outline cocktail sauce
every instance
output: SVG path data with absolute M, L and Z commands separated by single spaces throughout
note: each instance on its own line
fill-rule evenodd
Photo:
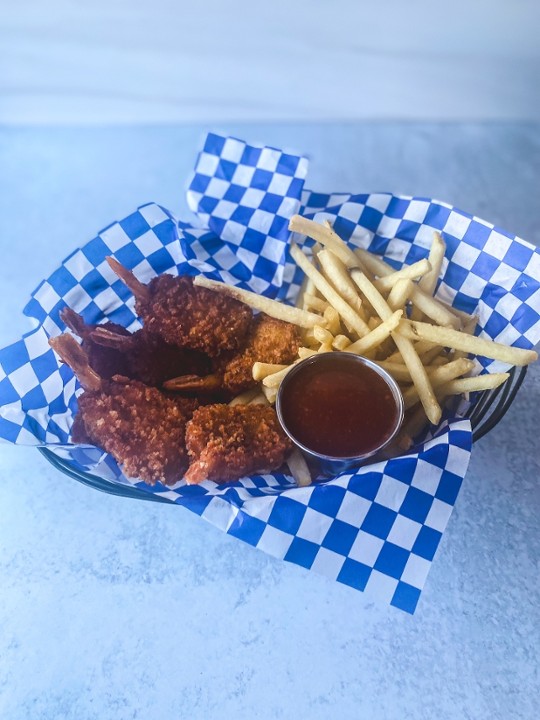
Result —
M 365 455 L 381 447 L 395 433 L 399 418 L 400 409 L 390 385 L 375 369 L 358 361 L 354 355 L 344 352 L 327 354 L 318 357 L 316 362 L 307 362 L 289 373 L 284 382 L 280 399 L 280 411 L 283 425 L 292 438 L 305 448 L 319 454 L 336 458 L 349 458 Z

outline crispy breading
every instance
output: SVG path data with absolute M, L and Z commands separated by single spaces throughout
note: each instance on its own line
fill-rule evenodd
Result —
M 169 343 L 201 351 L 213 358 L 226 350 L 237 350 L 243 343 L 252 318 L 252 311 L 248 306 L 236 300 L 193 285 L 193 279 L 188 276 L 175 277 L 168 274 L 163 274 L 152 279 L 146 287 L 148 291 L 145 298 L 137 298 L 136 309 L 148 331 L 161 337 Z
M 177 392 L 213 393 L 218 387 L 231 397 L 257 385 L 252 374 L 253 364 L 258 361 L 281 364 L 290 364 L 296 359 L 301 340 L 297 326 L 268 316 L 262 313 L 252 319 L 246 340 L 241 350 L 222 354 L 214 362 L 214 373 L 205 377 L 200 377 L 200 373 L 180 376 L 166 383 L 165 387 Z
M 223 387 L 234 395 L 258 384 L 253 380 L 252 371 L 253 364 L 257 361 L 280 364 L 289 364 L 297 358 L 297 353 L 300 346 L 300 335 L 297 326 L 268 316 L 261 313 L 253 319 L 248 335 L 245 347 L 221 365 L 223 376 Z
M 273 408 L 259 405 L 233 406 L 216 404 L 198 408 L 186 427 L 186 444 L 191 463 L 185 477 L 188 484 L 197 484 L 206 479 L 221 483 L 237 479 L 249 474 L 268 472 L 278 469 L 284 462 L 286 454 L 292 447 L 290 441 L 283 431 Z
M 188 459 L 185 442 L 185 426 L 198 404 L 195 399 L 177 398 L 172 399 L 155 388 L 148 387 L 141 383 L 116 377 L 110 382 L 103 382 L 100 390 L 86 390 L 78 399 L 79 410 L 77 423 L 73 427 L 73 442 L 91 442 L 112 455 L 122 467 L 126 477 L 139 478 L 152 486 L 158 481 L 168 484 L 173 484 L 181 479 L 188 465 Z

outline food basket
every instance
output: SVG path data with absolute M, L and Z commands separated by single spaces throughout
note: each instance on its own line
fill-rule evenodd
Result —
M 357 194 L 312 192 L 304 187 L 309 164 L 305 158 L 275 149 L 251 145 L 237 139 L 211 134 L 206 139 L 189 186 L 188 201 L 198 221 L 184 222 L 153 202 L 104 229 L 98 236 L 72 253 L 53 274 L 38 287 L 24 311 L 35 327 L 16 344 L 0 351 L 0 437 L 9 442 L 34 445 L 61 472 L 90 487 L 121 496 L 182 505 L 222 530 L 276 557 L 317 572 L 411 613 L 415 610 L 432 561 L 455 504 L 468 465 L 472 443 L 490 431 L 506 413 L 525 377 L 525 368 L 511 369 L 511 377 L 502 387 L 476 395 L 471 402 L 445 414 L 440 425 L 403 455 L 299 489 L 285 473 L 252 476 L 220 486 L 207 480 L 200 485 L 152 486 L 125 478 L 113 459 L 95 448 L 70 446 L 68 437 L 80 390 L 69 367 L 59 365 L 48 345 L 48 338 L 65 330 L 58 313 L 68 304 L 90 324 L 109 319 L 133 330 L 140 327 L 130 293 L 109 271 L 105 258 L 112 254 L 144 282 L 159 273 L 201 274 L 287 302 L 294 301 L 303 275 L 289 259 L 289 219 L 297 212 L 315 220 L 331 219 L 338 234 L 347 242 L 375 252 L 396 268 L 427 256 L 434 229 L 441 232 L 449 249 L 436 295 L 463 312 L 480 314 L 478 333 L 509 345 L 531 349 L 540 339 L 540 254 L 530 244 L 480 219 L 437 200 L 397 196 L 390 193 Z M 508 369 L 499 363 L 481 358 L 476 371 L 485 373 Z
M 488 390 L 478 394 L 475 404 L 468 409 L 464 416 L 470 420 L 471 424 L 473 443 L 479 440 L 494 428 L 502 419 L 508 410 L 525 378 L 527 367 L 514 367 L 510 369 L 510 377 L 505 384 L 492 390 Z M 112 481 L 103 479 L 96 475 L 73 468 L 69 461 L 59 457 L 46 447 L 38 447 L 41 453 L 54 467 L 70 477 L 92 488 L 114 495 L 156 502 L 175 503 L 172 499 L 146 492 L 135 487 L 119 484 Z

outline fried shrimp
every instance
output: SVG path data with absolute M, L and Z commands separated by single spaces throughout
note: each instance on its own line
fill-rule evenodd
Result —
M 234 299 L 214 293 L 204 288 L 195 287 L 190 276 L 175 276 L 164 274 L 153 278 L 147 286 L 141 283 L 132 272 L 124 267 L 112 257 L 108 257 L 107 262 L 113 270 L 131 290 L 136 300 L 136 311 L 148 331 L 163 338 L 168 343 L 204 352 L 212 358 L 225 351 L 236 350 L 242 346 L 252 318 L 252 312 L 248 306 Z
M 252 373 L 253 364 L 258 361 L 280 364 L 289 364 L 296 359 L 300 342 L 300 336 L 298 328 L 290 323 L 275 319 L 262 313 L 253 318 L 244 347 L 236 353 L 230 353 L 216 360 L 214 364 L 215 372 L 205 377 L 185 376 L 166 381 L 165 388 L 179 392 L 193 390 L 210 392 L 220 388 L 234 395 L 257 385 Z
M 158 336 L 148 332 L 145 327 L 131 334 L 122 326 L 109 322 L 100 325 L 86 324 L 81 316 L 66 306 L 59 315 L 69 328 L 83 340 L 82 345 L 88 358 L 88 364 L 104 379 L 109 379 L 115 375 L 121 375 L 133 380 L 138 380 L 146 385 L 161 387 L 166 380 L 176 377 L 180 373 L 204 375 L 211 369 L 210 359 L 203 353 L 168 343 Z
M 198 375 L 205 375 L 211 368 L 210 358 L 201 352 L 187 348 L 181 348 L 165 341 L 160 337 L 149 332 L 143 328 L 130 335 L 115 332 L 103 326 L 98 326 L 90 335 L 93 345 L 117 351 L 122 354 L 125 360 L 125 375 L 131 379 L 137 380 L 149 386 L 160 387 L 168 380 L 175 377 L 179 372 Z
M 65 306 L 60 313 L 60 318 L 70 330 L 80 337 L 90 366 L 102 379 L 109 379 L 115 374 L 130 376 L 128 364 L 129 358 L 120 347 L 107 347 L 94 340 L 94 333 L 99 327 L 102 332 L 107 332 L 123 338 L 130 338 L 130 333 L 122 326 L 112 322 L 107 322 L 101 325 L 91 324 L 86 324 L 83 317 L 70 308 Z
M 142 383 L 115 376 L 110 380 L 103 380 L 96 371 L 90 367 L 85 351 L 70 334 L 50 339 L 50 345 L 73 370 L 85 390 L 78 398 L 78 413 L 71 438 L 74 442 L 89 441 L 112 455 L 121 466 L 126 476 L 140 479 L 153 486 L 157 482 L 173 484 L 180 480 L 188 465 L 188 459 L 185 441 L 185 431 L 186 425 L 198 403 L 193 399 L 168 397 L 155 388 L 148 387 Z
M 283 463 L 286 455 L 291 450 L 291 443 L 283 431 L 273 408 L 259 405 L 238 405 L 233 407 L 221 404 L 202 406 L 196 410 L 186 427 L 186 443 L 191 462 L 185 477 L 187 484 L 197 484 L 207 479 L 220 483 L 234 480 L 249 474 L 268 472 L 278 469 Z

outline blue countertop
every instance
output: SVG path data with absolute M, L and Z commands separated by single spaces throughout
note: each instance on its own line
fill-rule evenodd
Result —
M 89 489 L 58 473 L 35 449 L 0 445 L 0 716 L 6 720 L 203 719 L 294 718 L 355 720 L 359 718 L 531 719 L 537 716 L 540 633 L 540 586 L 538 582 L 540 492 L 537 436 L 540 396 L 540 367 L 534 366 L 503 422 L 474 447 L 471 465 L 414 616 L 371 601 L 358 592 L 272 558 L 224 534 L 182 508 L 114 497 Z M 0 129 L 0 347 L 16 339 L 29 327 L 21 312 L 30 292 L 70 251 L 141 204 L 154 200 L 178 214 L 187 213 L 183 190 L 206 127 L 153 127 L 98 129 Z M 521 124 L 387 124 L 233 125 L 217 128 L 247 139 L 306 152 L 312 160 L 308 184 L 316 190 L 391 191 L 443 199 L 540 245 L 537 205 L 540 175 L 540 126 Z

